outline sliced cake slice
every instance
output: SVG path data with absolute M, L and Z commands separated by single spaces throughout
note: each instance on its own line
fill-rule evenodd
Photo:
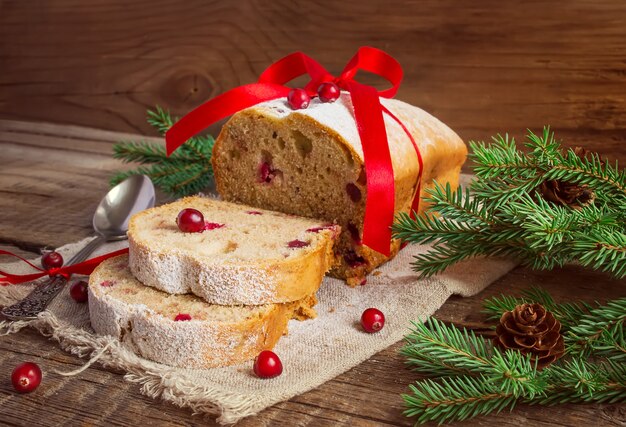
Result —
M 173 366 L 189 368 L 204 368 L 230 365 L 253 359 L 260 351 L 273 348 L 281 336 L 286 333 L 288 321 L 293 318 L 301 320 L 314 317 L 316 312 L 311 308 L 316 304 L 316 297 L 312 295 L 295 302 L 254 306 L 223 306 L 210 304 L 193 295 L 171 295 L 143 285 L 133 276 L 128 266 L 128 257 L 124 255 L 106 260 L 91 274 L 89 282 L 89 308 L 92 327 L 98 334 L 116 337 L 137 354 L 153 361 Z
M 213 304 L 230 305 L 255 305 L 296 301 L 315 293 L 318 289 L 325 273 L 331 268 L 334 261 L 333 244 L 340 232 L 339 226 L 313 220 L 221 201 L 204 197 L 191 197 L 181 199 L 173 203 L 141 212 L 131 219 L 128 233 L 131 271 L 140 282 L 171 294 L 192 293 Z

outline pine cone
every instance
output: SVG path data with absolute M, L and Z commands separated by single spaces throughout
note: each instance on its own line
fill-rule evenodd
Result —
M 588 186 L 571 183 L 566 181 L 554 180 L 543 181 L 538 190 L 545 199 L 559 205 L 566 206 L 575 209 L 580 209 L 584 206 L 593 203 L 595 196 L 592 190 L 590 190 Z
M 569 207 L 575 209 L 580 209 L 584 206 L 593 203 L 595 196 L 594 192 L 586 185 L 575 184 L 570 182 L 558 180 L 549 180 L 542 183 L 538 189 L 542 196 L 547 200 L 556 204 Z M 585 158 L 590 153 L 584 147 L 575 147 L 573 150 L 576 155 L 581 158 Z
M 539 369 L 552 363 L 564 354 L 564 340 L 560 333 L 561 325 L 542 305 L 535 303 L 518 305 L 514 310 L 503 313 L 496 331 L 495 345 L 503 349 L 513 349 L 518 350 L 523 354 L 532 354 L 533 364 L 536 360 Z

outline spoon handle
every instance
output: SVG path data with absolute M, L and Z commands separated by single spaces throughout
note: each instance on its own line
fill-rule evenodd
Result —
M 10 306 L 3 308 L 1 312 L 3 316 L 11 320 L 31 320 L 36 319 L 39 313 L 45 310 L 50 303 L 63 288 L 67 284 L 67 279 L 62 276 L 58 275 L 51 278 L 47 281 L 37 286 L 22 300 Z M 66 265 L 70 265 L 84 261 L 96 248 L 102 244 L 105 240 L 101 235 L 91 241 L 70 259 Z

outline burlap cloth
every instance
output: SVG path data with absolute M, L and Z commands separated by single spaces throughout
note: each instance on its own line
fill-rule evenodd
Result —
M 458 264 L 444 273 L 430 279 L 420 280 L 410 267 L 413 255 L 425 251 L 428 247 L 411 245 L 403 249 L 395 259 L 380 268 L 368 278 L 367 285 L 351 289 L 337 279 L 326 278 L 318 294 L 317 319 L 303 322 L 290 321 L 289 334 L 281 339 L 274 351 L 280 355 L 284 368 L 282 376 L 269 380 L 258 379 L 251 373 L 252 362 L 230 367 L 201 370 L 174 368 L 152 362 L 135 355 L 111 338 L 96 336 L 90 326 L 87 304 L 75 304 L 66 288 L 39 319 L 31 322 L 0 322 L 0 335 L 14 332 L 29 325 L 58 342 L 63 349 L 81 357 L 97 358 L 98 363 L 125 371 L 125 380 L 138 383 L 143 394 L 182 406 L 190 407 L 193 411 L 218 416 L 219 423 L 232 423 L 318 386 L 364 361 L 374 354 L 402 339 L 407 332 L 412 320 L 424 319 L 438 309 L 452 293 L 467 296 L 475 295 L 514 267 L 514 262 L 495 259 L 476 259 Z M 386 322 L 384 329 L 375 334 L 367 334 L 360 329 L 359 322 L 362 311 L 369 307 L 375 307 L 385 312 Z M 31 286 L 0 286 L 0 305 L 8 305 L 20 299 L 31 290 Z M 88 239 L 57 248 L 67 260 L 86 243 Z M 22 264 L 4 264 L 1 269 L 17 273 L 26 272 Z M 125 243 L 119 242 L 101 247 L 99 254 L 122 248 Z

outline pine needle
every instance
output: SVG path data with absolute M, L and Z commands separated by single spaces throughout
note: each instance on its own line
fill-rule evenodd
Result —
M 115 185 L 132 175 L 141 174 L 149 176 L 157 187 L 161 188 L 164 192 L 174 197 L 180 197 L 197 193 L 205 189 L 211 185 L 213 178 L 211 158 L 214 141 L 212 135 L 193 137 L 168 157 L 164 145 L 145 141 L 122 141 L 114 145 L 114 158 L 119 159 L 125 163 L 137 163 L 141 165 L 132 170 L 117 173 L 111 178 L 110 185 Z M 149 110 L 147 114 L 147 121 L 152 126 L 162 135 L 178 120 L 171 117 L 170 113 L 157 106 L 155 110 Z
M 440 273 L 458 262 L 478 256 L 507 256 L 535 269 L 550 269 L 574 262 L 595 270 L 607 272 L 618 278 L 626 277 L 626 171 L 601 160 L 597 153 L 580 157 L 572 150 L 564 150 L 547 126 L 540 135 L 529 131 L 525 145 L 529 152 L 522 152 L 508 135 L 494 137 L 492 143 L 470 142 L 470 158 L 475 162 L 474 171 L 476 178 L 466 189 L 458 188 L 452 190 L 449 184 L 434 183 L 433 188 L 427 190 L 423 199 L 431 205 L 425 215 L 413 218 L 405 214 L 399 214 L 392 228 L 394 236 L 408 243 L 432 245 L 427 252 L 416 256 L 412 267 L 424 277 Z M 595 197 L 593 202 L 578 208 L 557 205 L 545 199 L 538 189 L 543 183 L 556 180 L 590 188 Z
M 563 323 L 567 356 L 539 371 L 529 358 L 514 350 L 500 351 L 490 340 L 486 340 L 465 329 L 460 329 L 432 318 L 413 323 L 401 352 L 410 368 L 427 377 L 409 385 L 409 393 L 402 395 L 406 408 L 404 415 L 416 418 L 416 423 L 461 421 L 507 409 L 512 410 L 517 403 L 548 405 L 565 403 L 626 402 L 626 338 L 624 334 L 624 320 L 626 316 L 626 298 L 611 301 L 603 305 L 582 303 L 558 303 L 543 289 L 534 287 L 525 291 L 522 297 L 502 296 L 484 300 L 485 310 L 494 318 L 524 302 L 539 302 Z

